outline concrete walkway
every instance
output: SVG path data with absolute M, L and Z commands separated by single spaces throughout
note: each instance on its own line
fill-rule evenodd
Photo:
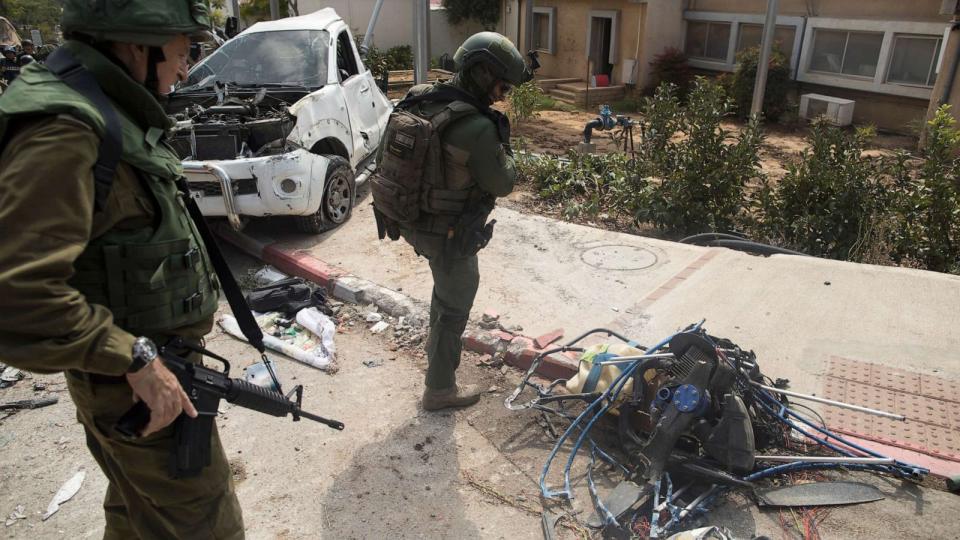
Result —
M 756 352 L 763 371 L 772 378 L 788 378 L 793 390 L 825 395 L 832 365 L 840 360 L 865 369 L 902 369 L 931 379 L 944 388 L 960 388 L 960 336 L 955 330 L 960 302 L 960 277 L 931 272 L 790 256 L 757 257 L 721 248 L 703 248 L 596 229 L 498 208 L 493 215 L 497 222 L 494 240 L 480 255 L 481 283 L 473 314 L 476 318 L 488 307 L 500 312 L 505 325 L 521 325 L 528 336 L 534 336 L 563 327 L 566 340 L 595 327 L 607 327 L 648 345 L 693 322 L 705 319 L 708 331 Z M 348 224 L 320 236 L 301 235 L 271 222 L 256 223 L 246 232 L 289 253 L 304 253 L 423 302 L 429 302 L 432 283 L 427 263 L 403 242 L 378 241 L 369 196 L 360 200 Z M 922 393 L 919 387 L 888 385 L 859 389 L 867 394 L 843 397 L 870 407 L 886 400 L 888 408 Z M 950 417 L 941 421 L 956 437 L 947 441 L 938 453 L 960 459 L 960 417 L 950 402 L 937 402 Z M 925 431 L 904 447 L 914 449 L 932 445 L 934 436 Z M 887 432 L 880 440 L 892 441 L 899 435 Z M 888 392 L 872 401 L 869 392 Z

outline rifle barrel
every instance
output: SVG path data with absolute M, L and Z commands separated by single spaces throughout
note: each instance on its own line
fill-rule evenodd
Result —
M 306 412 L 302 410 L 298 410 L 297 413 L 300 416 L 304 418 L 310 419 L 317 422 L 322 423 L 334 429 L 343 430 L 345 426 L 343 423 L 335 420 L 331 420 L 311 413 Z

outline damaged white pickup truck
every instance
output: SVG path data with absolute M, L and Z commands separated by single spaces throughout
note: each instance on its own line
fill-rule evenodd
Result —
M 358 183 L 366 179 L 374 165 L 376 151 L 392 107 L 361 60 L 347 25 L 330 7 L 307 15 L 256 24 L 223 45 L 191 70 L 188 79 L 171 96 L 166 109 L 179 121 L 170 141 L 182 159 L 191 193 L 206 216 L 225 216 L 237 230 L 244 224 L 243 217 L 294 216 L 301 231 L 316 233 L 338 226 L 350 217 Z

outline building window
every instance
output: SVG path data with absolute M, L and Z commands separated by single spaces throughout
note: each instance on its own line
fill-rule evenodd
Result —
M 876 75 L 884 34 L 880 32 L 858 32 L 842 30 L 836 30 L 816 29 L 814 34 L 812 57 L 809 70 L 819 72 L 863 77 L 873 79 Z
M 556 8 L 550 7 L 534 7 L 533 20 L 533 33 L 532 40 L 534 49 L 551 54 L 555 54 L 554 43 L 554 30 L 555 12 Z
M 738 39 L 737 52 L 753 47 L 757 47 L 761 45 L 763 30 L 763 25 L 757 24 L 749 24 L 741 23 L 739 26 L 739 35 Z M 777 25 L 774 36 L 774 46 L 782 52 L 789 61 L 793 56 L 794 44 L 796 36 L 796 27 Z
M 942 40 L 940 36 L 895 35 L 893 45 L 893 50 L 886 81 L 890 83 L 933 87 L 935 82 Z
M 686 54 L 691 57 L 715 60 L 723 62 L 727 61 L 731 31 L 731 24 L 724 22 L 712 22 L 690 21 L 687 26 L 686 43 Z

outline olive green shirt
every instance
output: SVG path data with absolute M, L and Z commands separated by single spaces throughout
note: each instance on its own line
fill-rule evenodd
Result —
M 120 163 L 105 207 L 95 214 L 93 168 L 98 154 L 99 138 L 90 126 L 71 116 L 63 114 L 14 120 L 9 128 L 0 158 L 0 362 L 43 374 L 71 369 L 111 375 L 122 375 L 131 363 L 131 350 L 135 336 L 113 324 L 113 316 L 105 306 L 88 303 L 83 295 L 67 283 L 74 272 L 73 264 L 90 240 L 114 229 L 137 229 L 152 224 L 156 210 L 151 197 L 130 165 Z M 135 105 L 123 102 L 123 93 L 133 99 L 143 88 L 123 88 L 136 83 L 121 73 L 122 81 L 114 75 L 105 90 L 123 110 L 136 118 Z M 170 334 L 201 338 L 212 328 L 212 318 Z

